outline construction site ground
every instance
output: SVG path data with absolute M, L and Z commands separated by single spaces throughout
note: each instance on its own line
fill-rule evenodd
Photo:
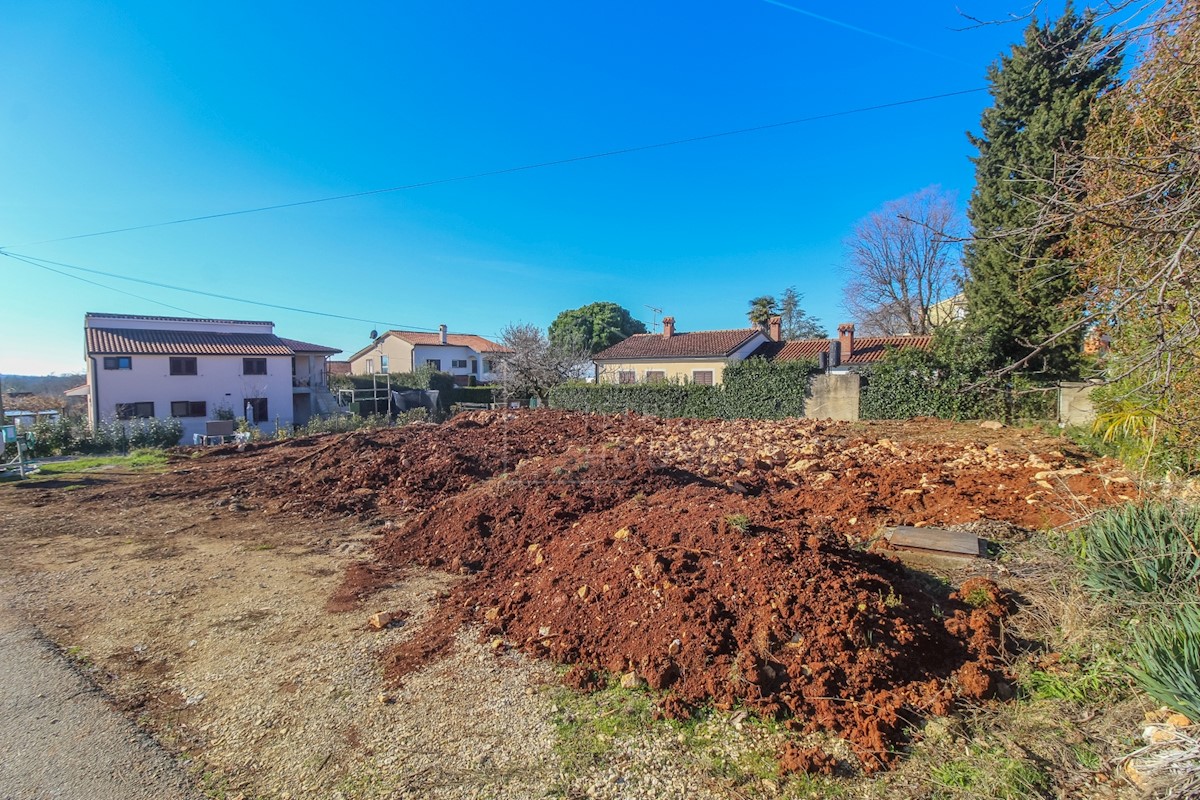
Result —
M 1095 509 L 1136 497 L 1135 484 L 1119 469 L 1040 431 L 917 420 L 900 423 L 700 421 L 542 411 L 466 413 L 446 423 L 179 452 L 161 472 L 111 470 L 0 485 L 0 597 L 13 618 L 49 641 L 125 715 L 154 737 L 209 796 L 230 798 L 955 796 L 954 782 L 930 778 L 928 764 L 1018 735 L 1002 724 L 990 739 L 972 725 L 1024 702 L 1018 660 L 1059 658 L 1055 648 L 1090 621 L 1049 543 Z M 1122 744 L 1114 735 L 1144 708 L 1071 706 L 1036 709 L 1025 737 L 1009 741 L 1034 795 L 1113 797 L 1126 793 L 1116 766 Z M 969 529 L 990 542 L 989 558 L 906 567 L 877 538 L 891 524 Z

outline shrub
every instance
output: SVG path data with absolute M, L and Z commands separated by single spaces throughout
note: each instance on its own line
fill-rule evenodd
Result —
M 1109 595 L 1114 593 L 1169 594 L 1195 592 L 1195 585 L 1200 576 L 1200 509 L 1178 502 L 1151 502 L 1114 507 L 1101 513 L 1076 533 L 1077 548 L 1085 585 L 1097 593 Z
M 102 422 L 93 430 L 84 419 L 61 417 L 51 422 L 39 422 L 33 426 L 34 443 L 32 453 L 36 457 L 67 454 L 97 454 L 122 453 L 138 448 L 164 449 L 178 445 L 183 433 L 182 421 L 174 418 L 163 419 L 149 418 L 124 421 L 115 420 Z
M 1200 583 L 1200 509 L 1180 502 L 1152 501 L 1106 510 L 1076 534 L 1079 561 L 1085 585 L 1098 595 L 1114 600 L 1130 615 L 1141 615 L 1146 620 L 1134 628 L 1131 654 L 1137 663 L 1129 671 L 1152 697 L 1195 720 L 1200 719 L 1200 603 L 1196 600 Z
M 860 414 L 863 419 L 907 419 L 919 416 L 931 416 L 948 419 L 1056 419 L 1056 387 L 1037 383 L 1018 375 L 1007 381 L 986 378 L 973 370 L 959 366 L 938 351 L 911 348 L 893 350 L 871 368 L 860 401 Z
M 493 387 L 489 386 L 476 386 L 474 387 L 456 387 L 451 393 L 452 403 L 456 404 L 463 403 L 469 403 L 488 404 L 496 402 Z
M 802 416 L 809 378 L 814 368 L 810 362 L 773 363 L 756 358 L 726 366 L 723 384 L 711 386 L 680 382 L 648 383 L 629 385 L 572 383 L 550 389 L 550 406 L 557 408 L 604 413 L 621 413 L 629 411 L 662 417 L 779 419 L 791 416 Z
M 1157 701 L 1183 714 L 1193 721 L 1200 720 L 1200 607 L 1194 603 L 1184 603 L 1167 610 L 1160 618 L 1153 619 L 1142 628 L 1135 630 L 1132 652 L 1139 665 L 1130 670 L 1146 691 Z
M 393 391 L 416 390 L 434 390 L 439 392 L 438 405 L 439 416 L 446 414 L 454 400 L 454 393 L 458 389 L 453 376 L 448 373 L 437 371 L 427 367 L 421 367 L 411 373 L 399 373 L 344 376 L 349 385 L 358 390 L 373 389 L 385 390 L 389 385 Z M 387 406 L 386 399 L 374 413 L 383 413 Z M 362 413 L 367 414 L 372 413 L 372 406 L 362 406 Z

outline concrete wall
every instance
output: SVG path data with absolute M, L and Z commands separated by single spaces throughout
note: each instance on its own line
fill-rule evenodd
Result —
M 1097 416 L 1090 396 L 1096 384 L 1077 382 L 1064 382 L 1060 384 L 1058 410 L 1058 420 L 1061 424 L 1069 426 L 1076 425 L 1090 425 Z
M 856 373 L 830 373 L 815 375 L 811 378 L 805 404 L 805 417 L 812 419 L 830 419 L 838 421 L 859 421 L 859 406 L 861 386 L 861 377 Z

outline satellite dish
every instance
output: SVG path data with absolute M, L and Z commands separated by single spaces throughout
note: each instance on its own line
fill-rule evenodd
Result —
M 377 330 L 372 329 L 369 335 L 372 340 L 378 338 L 378 334 Z

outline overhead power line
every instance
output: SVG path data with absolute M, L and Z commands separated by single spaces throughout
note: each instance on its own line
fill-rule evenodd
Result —
M 85 278 L 55 269 L 49 265 L 170 290 L 268 308 L 331 318 L 386 326 L 392 328 L 426 332 L 438 332 L 438 328 L 405 325 L 404 323 L 382 322 L 378 319 L 361 318 L 259 301 L 163 283 L 36 257 L 0 250 L 0 254 L 46 270 L 104 288 L 190 314 L 195 313 L 123 291 Z
M 783 121 L 682 138 L 503 168 L 364 191 L 196 216 L 160 222 L 129 226 L 15 245 L 19 247 L 60 242 L 196 222 L 345 200 L 498 176 L 601 159 L 787 127 L 817 121 L 928 102 L 985 91 L 986 86 L 969 89 L 814 115 Z
M 0 251 L 0 255 L 4 255 L 23 262 L 27 264 L 108 290 L 187 314 L 199 316 L 192 311 L 174 306 L 97 282 L 80 276 L 71 274 L 36 262 L 32 257 L 28 257 L 13 253 Z

